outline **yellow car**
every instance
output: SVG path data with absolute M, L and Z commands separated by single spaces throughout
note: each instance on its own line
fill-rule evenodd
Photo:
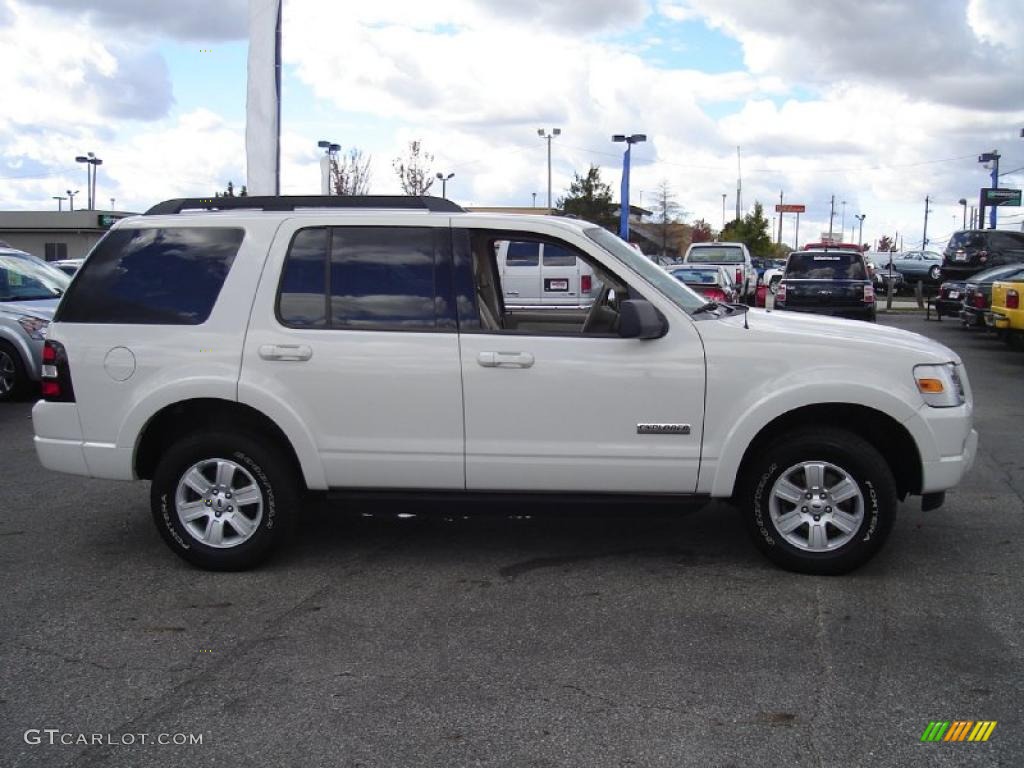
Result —
M 991 325 L 1013 346 L 1024 349 L 1024 307 L 1021 300 L 1024 295 L 1024 281 L 993 283 L 990 315 L 992 319 Z

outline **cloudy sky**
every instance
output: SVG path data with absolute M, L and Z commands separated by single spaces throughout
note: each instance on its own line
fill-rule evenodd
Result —
M 829 200 L 836 195 L 836 229 L 865 213 L 865 241 L 896 232 L 920 244 L 926 194 L 934 198 L 928 234 L 939 246 L 960 223 L 962 196 L 973 202 L 989 180 L 976 155 L 998 148 L 1003 172 L 1024 167 L 1024 4 L 1019 0 L 867 0 L 839 5 L 790 0 L 377 0 L 371 3 L 284 0 L 282 192 L 318 193 L 318 139 L 327 139 L 372 155 L 372 193 L 399 192 L 391 162 L 413 138 L 435 155 L 434 170 L 454 173 L 448 196 L 466 205 L 529 205 L 546 199 L 546 147 L 536 129 L 562 128 L 552 147 L 555 198 L 566 188 L 574 173 L 596 163 L 618 194 L 622 146 L 610 143 L 612 133 L 646 133 L 650 140 L 633 151 L 632 200 L 650 206 L 659 182 L 667 180 L 689 221 L 703 217 L 717 228 L 722 224 L 722 193 L 729 211 L 736 210 L 736 146 L 742 147 L 743 208 L 785 200 L 805 204 L 800 242 L 828 227 Z M 85 187 L 85 170 L 73 158 L 90 150 L 102 158 L 97 195 L 101 206 L 138 211 L 166 197 L 207 195 L 245 177 L 246 0 L 0 0 L 0 208 L 55 209 L 54 195 Z M 1019 229 L 1024 209 L 1003 209 L 1002 225 Z M 1020 187 L 1024 173 L 1004 176 L 1002 186 Z M 782 237 L 792 243 L 794 222 L 787 216 Z

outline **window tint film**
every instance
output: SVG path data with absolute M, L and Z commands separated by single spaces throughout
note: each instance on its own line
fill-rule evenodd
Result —
M 67 296 L 61 303 L 57 319 L 64 322 L 142 324 L 197 325 L 207 321 L 243 239 L 244 230 L 233 228 L 196 227 L 173 227 L 169 228 L 120 229 L 110 232 L 96 247 L 80 270 Z
M 543 258 L 544 266 L 576 266 L 576 255 L 572 251 L 557 245 L 548 243 L 544 245 Z
M 288 326 L 303 328 L 321 328 L 326 326 L 327 309 L 326 290 L 326 269 L 328 233 L 327 228 L 302 229 L 294 236 L 287 255 L 279 290 L 278 307 L 279 318 Z
M 330 315 L 332 327 L 366 328 L 383 327 L 414 328 L 435 328 L 434 238 L 432 228 L 399 228 L 347 227 L 332 229 L 330 280 Z
M 506 258 L 506 266 L 538 266 L 539 262 L 539 243 L 535 242 L 521 242 L 513 241 L 508 243 L 508 248 Z
M 785 272 L 786 279 L 847 280 L 867 280 L 867 276 L 860 254 L 831 251 L 826 253 L 800 252 L 791 254 Z

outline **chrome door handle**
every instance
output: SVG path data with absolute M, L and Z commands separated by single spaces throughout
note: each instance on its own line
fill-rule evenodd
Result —
M 519 291 L 515 290 L 508 290 L 504 293 L 509 296 L 519 296 Z
M 311 347 L 304 345 L 295 345 L 283 344 L 279 345 L 269 344 L 260 346 L 258 352 L 260 357 L 265 360 L 272 361 L 307 361 L 311 358 L 313 353 Z
M 534 364 L 535 359 L 532 354 L 524 352 L 480 352 L 478 355 L 478 364 L 484 367 L 529 368 Z

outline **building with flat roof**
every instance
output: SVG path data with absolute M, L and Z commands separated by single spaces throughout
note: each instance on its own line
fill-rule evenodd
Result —
M 84 257 L 92 247 L 107 231 L 116 220 L 136 214 L 131 212 L 119 211 L 78 210 L 74 211 L 0 211 L 0 240 L 12 247 L 51 261 Z

